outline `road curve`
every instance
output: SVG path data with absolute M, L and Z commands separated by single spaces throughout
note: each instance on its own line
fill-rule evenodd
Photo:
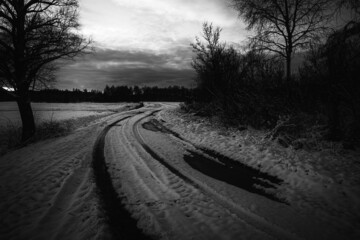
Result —
M 282 199 L 275 198 L 274 189 L 283 181 L 250 168 L 208 149 L 199 148 L 181 136 L 164 127 L 161 118 L 164 110 L 176 106 L 171 103 L 147 103 L 143 107 L 131 110 L 127 109 L 102 118 L 66 136 L 38 142 L 11 152 L 1 157 L 0 164 L 0 239 L 207 239 L 346 239 L 328 226 L 317 221 L 311 216 L 306 217 L 302 216 Z
M 127 116 L 115 121 L 106 127 L 96 144 L 93 156 L 101 164 L 94 168 L 106 170 L 107 177 L 105 181 L 101 180 L 103 185 L 111 185 L 110 195 L 117 196 L 110 203 L 110 221 L 117 230 L 120 223 L 132 231 L 124 231 L 129 239 L 137 238 L 135 234 L 142 234 L 155 239 L 339 239 L 337 235 L 321 230 L 327 228 L 319 223 L 302 217 L 283 201 L 272 194 L 272 189 L 281 184 L 281 180 L 257 171 L 209 150 L 199 148 L 164 127 L 154 116 L 164 109 L 174 107 L 174 104 L 158 104 L 149 104 Z M 112 211 L 114 201 L 126 214 L 113 214 L 118 210 Z M 119 215 L 127 219 L 135 219 L 135 222 L 122 223 Z M 115 230 L 114 236 L 122 235 Z

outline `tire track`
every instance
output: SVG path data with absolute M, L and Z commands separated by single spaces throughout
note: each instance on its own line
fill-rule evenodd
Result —
M 138 126 L 139 122 L 145 118 L 155 114 L 157 112 L 161 110 L 157 110 L 148 115 L 145 116 L 137 120 L 132 126 L 134 135 L 136 139 L 148 154 L 168 169 L 174 174 L 178 176 L 184 180 L 186 182 L 196 187 L 196 188 L 200 188 L 200 186 L 190 178 L 184 174 L 161 157 L 154 151 L 145 143 L 140 135 L 138 130 Z
M 131 215 L 125 208 L 121 201 L 123 199 L 119 197 L 115 190 L 109 173 L 107 170 L 104 154 L 105 137 L 111 128 L 121 122 L 133 116 L 131 115 L 123 118 L 105 127 L 98 137 L 94 145 L 93 152 L 93 158 L 92 165 L 94 173 L 95 181 L 99 191 L 100 199 L 101 204 L 108 218 L 108 224 L 112 235 L 114 239 L 152 239 L 137 228 L 137 221 L 131 217 Z
M 244 239 L 273 239 L 272 237 L 233 214 L 233 212 L 213 199 L 211 194 L 204 193 L 203 188 L 190 178 L 188 178 L 189 182 L 163 165 L 146 151 L 134 135 L 133 127 L 136 122 L 150 115 L 151 113 L 130 120 L 121 126 L 122 132 L 119 136 L 111 136 L 120 138 L 120 153 L 118 148 L 114 149 L 113 156 L 113 160 L 116 166 L 112 166 L 114 172 L 118 172 L 122 168 L 124 169 L 122 181 L 125 181 L 122 189 L 116 188 L 128 196 L 126 204 L 142 223 L 141 227 L 152 233 L 157 237 L 164 236 L 170 239 L 235 239 L 239 236 L 243 236 Z M 159 184 L 156 178 L 163 178 L 167 188 L 166 192 L 153 186 Z M 117 156 L 121 156 L 119 161 L 116 160 Z M 156 175 L 158 171 L 161 175 Z M 118 182 L 120 178 L 116 177 Z M 127 154 L 123 154 L 124 150 Z
M 297 240 L 302 239 L 296 235 L 268 222 L 260 217 L 243 209 L 242 207 L 235 204 L 230 204 L 226 202 L 223 198 L 216 195 L 211 188 L 198 183 L 193 177 L 187 175 L 172 165 L 153 150 L 151 148 L 143 139 L 140 134 L 139 129 L 140 122 L 144 119 L 153 115 L 160 110 L 157 110 L 135 121 L 132 127 L 133 133 L 136 139 L 141 146 L 150 156 L 161 164 L 168 169 L 168 170 L 182 179 L 187 183 L 209 196 L 222 206 L 234 212 L 238 217 L 240 219 L 247 222 L 247 223 L 265 233 L 267 233 L 274 237 L 278 239 L 292 239 Z M 201 152 L 204 149 L 197 149 Z M 182 139 L 180 136 L 177 138 Z

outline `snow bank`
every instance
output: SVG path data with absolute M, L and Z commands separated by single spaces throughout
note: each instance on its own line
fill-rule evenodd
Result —
M 289 203 L 300 211 L 314 214 L 318 217 L 340 225 L 347 231 L 356 229 L 360 220 L 360 153 L 340 151 L 334 148 L 315 152 L 285 148 L 271 141 L 262 140 L 265 133 L 251 129 L 240 131 L 236 129 L 225 128 L 215 119 L 207 119 L 184 113 L 180 109 L 162 111 L 158 116 L 159 120 L 165 121 L 164 125 L 198 146 L 214 150 L 226 156 L 260 170 L 283 179 L 285 183 L 278 189 L 277 195 L 286 199 Z

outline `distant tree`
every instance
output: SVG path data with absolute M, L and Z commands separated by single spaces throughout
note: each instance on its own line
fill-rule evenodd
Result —
M 252 39 L 253 44 L 259 49 L 274 52 L 278 54 L 284 58 L 286 62 L 286 78 L 289 82 L 291 78 L 291 63 L 293 54 L 297 49 L 306 48 L 312 40 L 316 39 L 327 29 L 327 25 L 330 19 L 334 1 L 328 0 L 232 0 L 234 8 L 238 11 L 240 16 L 248 23 L 248 30 L 255 29 L 255 35 Z
M 212 96 L 218 95 L 214 92 L 216 81 L 218 79 L 219 75 L 218 71 L 220 58 L 219 57 L 221 53 L 224 49 L 224 44 L 220 43 L 220 39 L 221 27 L 213 27 L 213 25 L 209 23 L 205 22 L 203 25 L 203 31 L 202 38 L 204 39 L 205 43 L 198 37 L 195 38 L 195 43 L 191 44 L 193 51 L 195 55 L 191 63 L 193 67 L 197 74 L 197 87 L 203 90 Z
M 215 27 L 210 23 L 203 23 L 203 32 L 202 39 L 196 36 L 195 43 L 191 44 L 195 55 L 192 60 L 192 66 L 197 74 L 197 82 L 198 88 L 204 91 L 204 97 L 212 99 L 217 98 L 215 99 L 223 98 L 222 94 L 225 94 L 227 88 L 231 86 L 230 82 L 236 79 L 238 73 L 240 61 L 240 54 L 232 47 L 220 42 L 221 27 Z
M 50 81 L 53 72 L 56 66 L 54 62 L 59 59 L 66 58 L 73 58 L 87 48 L 90 42 L 78 34 L 79 25 L 78 20 L 78 0 L 0 0 L 0 87 L 5 87 L 15 90 L 9 94 L 13 94 L 18 105 L 22 121 L 22 139 L 25 140 L 31 137 L 35 132 L 35 126 L 34 119 L 30 102 L 29 90 L 40 84 L 45 84 Z
M 133 100 L 136 101 L 140 101 L 142 93 L 142 91 L 138 86 L 134 86 L 133 91 Z

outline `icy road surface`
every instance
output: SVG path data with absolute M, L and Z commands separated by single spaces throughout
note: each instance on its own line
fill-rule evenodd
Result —
M 218 154 L 210 149 L 201 149 L 165 128 L 154 116 L 164 109 L 176 107 L 176 104 L 156 103 L 148 103 L 142 108 L 115 114 L 104 118 L 85 128 L 78 130 L 69 136 L 43 141 L 12 152 L 0 158 L 0 202 L 1 221 L 0 239 L 138 239 L 146 237 L 152 239 L 343 239 L 343 235 L 334 228 L 330 228 L 321 221 L 310 216 L 302 216 L 284 201 L 275 197 L 274 190 L 281 184 L 282 180 L 242 165 Z

